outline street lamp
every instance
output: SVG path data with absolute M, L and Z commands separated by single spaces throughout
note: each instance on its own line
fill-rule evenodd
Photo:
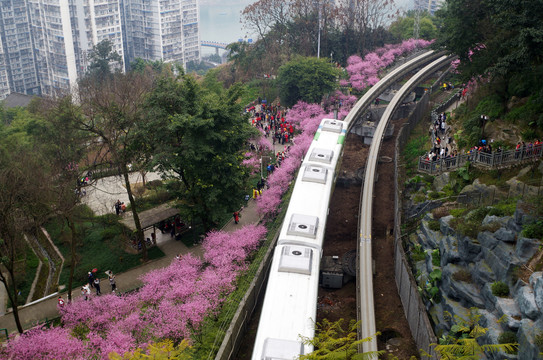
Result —
M 484 131 L 486 123 L 488 120 L 489 119 L 488 116 L 484 115 L 481 115 L 482 130 L 482 134 L 481 136 L 482 138 L 486 137 L 484 135 Z

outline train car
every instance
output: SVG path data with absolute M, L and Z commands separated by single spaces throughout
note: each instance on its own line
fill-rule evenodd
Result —
M 335 181 L 336 170 L 341 158 L 346 131 L 346 125 L 343 121 L 323 119 L 300 168 L 274 253 L 252 358 L 254 360 L 289 360 L 297 358 L 301 354 L 307 354 L 313 350 L 311 346 L 303 344 L 301 336 L 309 338 L 314 337 L 320 261 L 330 198 Z

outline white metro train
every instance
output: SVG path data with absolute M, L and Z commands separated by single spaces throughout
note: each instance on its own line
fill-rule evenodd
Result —
M 326 222 L 331 194 L 333 189 L 348 125 L 340 120 L 323 119 L 300 168 L 274 253 L 252 357 L 253 360 L 291 360 L 313 351 L 311 346 L 303 344 L 301 336 L 312 338 L 315 332 L 319 271 Z

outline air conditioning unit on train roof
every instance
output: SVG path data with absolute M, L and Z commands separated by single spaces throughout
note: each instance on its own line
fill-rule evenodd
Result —
M 314 148 L 311 153 L 309 159 L 311 161 L 321 162 L 327 164 L 331 164 L 332 159 L 334 154 L 332 150 L 316 148 Z
M 292 214 L 289 225 L 287 231 L 287 235 L 300 236 L 311 238 L 315 240 L 318 227 L 318 217 L 306 215 L 296 214 Z
M 341 133 L 343 126 L 343 124 L 342 123 L 335 120 L 325 120 L 323 123 L 322 128 L 323 130 L 332 132 L 337 133 Z
M 280 258 L 278 271 L 282 272 L 286 272 L 295 273 L 306 275 L 311 275 L 311 269 L 313 258 L 313 250 L 307 247 L 291 245 L 283 247 Z
M 298 341 L 269 338 L 266 338 L 262 355 L 262 360 L 290 360 L 298 358 L 300 355 L 304 354 L 304 348 L 303 343 Z
M 314 165 L 309 165 L 305 166 L 304 171 L 302 177 L 302 181 L 314 182 L 318 183 L 325 184 L 327 179 L 328 169 L 320 166 Z

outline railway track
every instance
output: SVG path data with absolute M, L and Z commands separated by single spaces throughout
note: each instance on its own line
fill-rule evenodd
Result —
M 375 179 L 378 156 L 385 130 L 389 123 L 393 114 L 400 105 L 403 99 L 421 82 L 436 71 L 450 63 L 451 57 L 437 55 L 436 59 L 419 71 L 404 84 L 388 105 L 375 131 L 372 143 L 369 152 L 359 210 L 359 233 L 357 253 L 357 308 L 358 318 L 360 322 L 359 339 L 371 338 L 371 340 L 363 343 L 359 351 L 364 352 L 377 351 L 377 340 L 375 336 L 376 330 L 374 309 L 372 245 L 372 217 Z M 423 61 L 418 57 L 412 60 L 417 68 Z M 374 95 L 369 95 L 365 101 L 367 102 Z M 364 103 L 358 108 L 363 109 Z M 363 114 L 358 112 L 358 116 Z M 429 56 L 423 59 L 431 58 Z

